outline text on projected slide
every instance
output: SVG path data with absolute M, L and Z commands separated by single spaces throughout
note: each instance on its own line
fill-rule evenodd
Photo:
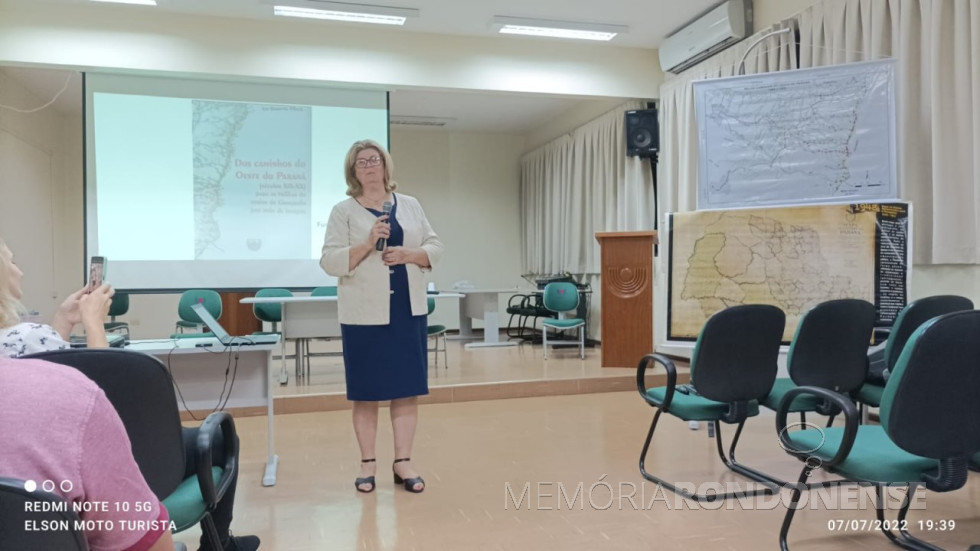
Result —
M 311 222 L 311 111 L 310 107 L 195 100 L 193 104 L 194 206 L 195 259 L 207 260 L 301 258 L 308 255 L 311 246 L 309 229 Z

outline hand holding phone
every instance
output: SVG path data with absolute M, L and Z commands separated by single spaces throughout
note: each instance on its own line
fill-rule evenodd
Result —
M 103 283 L 105 278 L 106 258 L 102 256 L 92 256 L 90 264 L 89 277 L 89 281 L 85 291 L 89 293 L 101 286 Z

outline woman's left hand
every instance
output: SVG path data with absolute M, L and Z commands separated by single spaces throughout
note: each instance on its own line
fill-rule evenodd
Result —
M 63 321 L 73 326 L 81 321 L 81 313 L 79 307 L 80 298 L 86 293 L 88 288 L 85 287 L 74 292 L 67 297 L 59 307 L 54 317 Z
M 415 250 L 404 247 L 396 246 L 393 247 L 389 247 L 383 252 L 382 259 L 385 265 L 389 266 L 412 263 L 414 262 L 414 256 Z

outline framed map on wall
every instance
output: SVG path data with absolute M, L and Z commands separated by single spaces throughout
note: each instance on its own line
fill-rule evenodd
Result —
M 895 59 L 696 81 L 694 87 L 699 149 L 697 209 L 708 209 L 808 203 L 883 201 L 899 198 L 896 174 Z
M 910 273 L 910 203 L 893 202 L 703 211 L 669 214 L 667 220 L 669 253 L 667 339 L 673 341 L 691 341 L 696 339 L 706 320 L 717 311 L 739 304 L 770 304 L 780 307 L 786 314 L 784 342 L 791 341 L 802 314 L 820 302 L 843 298 L 863 299 L 876 304 L 877 325 L 890 325 L 906 302 Z

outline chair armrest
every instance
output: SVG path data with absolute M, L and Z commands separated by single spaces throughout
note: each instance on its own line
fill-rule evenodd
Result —
M 528 307 L 530 296 L 525 294 L 516 294 L 512 295 L 508 301 L 508 308 L 516 307 L 517 308 L 524 308 Z M 515 304 L 515 299 L 517 299 L 517 304 Z
M 637 389 L 640 394 L 647 403 L 653 406 L 659 407 L 664 411 L 668 410 L 673 398 L 677 375 L 676 368 L 672 360 L 660 354 L 648 354 L 642 358 L 637 367 L 636 377 L 637 383 Z M 663 404 L 659 405 L 652 402 L 647 395 L 647 389 L 645 385 L 645 376 L 646 368 L 656 363 L 662 364 L 667 373 L 667 389 Z
M 800 456 L 807 454 L 795 452 L 793 446 L 786 435 L 788 410 L 795 397 L 802 394 L 808 394 L 816 396 L 840 408 L 845 417 L 845 428 L 841 443 L 836 455 L 831 459 L 822 463 L 823 467 L 833 467 L 843 461 L 849 454 L 855 440 L 860 417 L 852 401 L 844 395 L 824 388 L 811 386 L 794 387 L 786 392 L 776 411 L 776 422 L 777 434 L 782 447 L 791 454 Z
M 209 508 L 213 508 L 229 488 L 237 470 L 238 440 L 233 418 L 227 412 L 214 412 L 209 415 L 202 424 L 197 435 L 196 446 L 196 455 L 197 475 L 202 495 Z M 216 484 L 212 476 L 212 454 L 214 442 L 219 430 L 223 440 L 224 458 L 223 472 Z

